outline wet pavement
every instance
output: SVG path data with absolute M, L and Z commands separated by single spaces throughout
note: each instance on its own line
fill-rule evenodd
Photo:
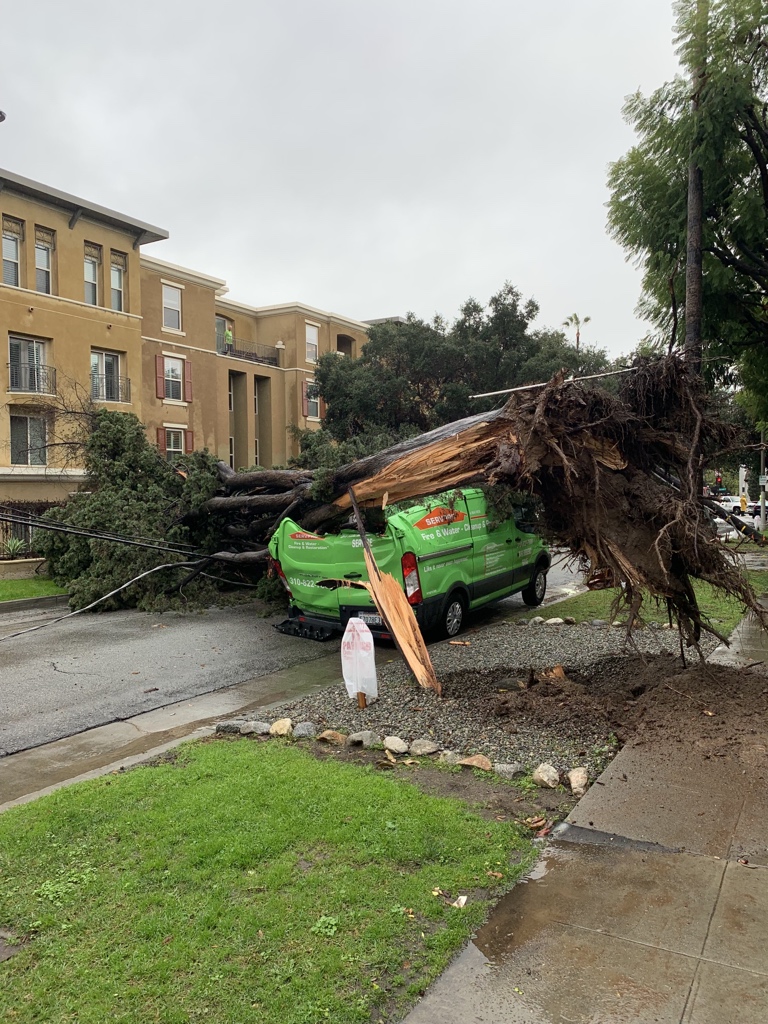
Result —
M 754 753 L 746 745 L 739 758 L 710 760 L 697 746 L 655 741 L 647 746 L 625 747 L 571 813 L 529 878 L 504 898 L 470 944 L 406 1018 L 404 1024 L 682 1024 L 764 1024 L 768 1019 L 768 788 L 764 773 L 753 766 L 764 763 L 764 736 L 756 733 Z M 735 665 L 758 662 L 768 666 L 768 639 L 752 618 L 747 618 L 734 636 L 733 650 L 719 650 L 716 661 Z
M 734 862 L 699 856 L 557 841 L 545 850 L 532 877 L 509 893 L 471 943 L 406 1020 L 406 1024 L 566 1024 L 651 1024 L 737 1024 L 763 1024 L 768 1018 L 768 965 L 766 958 L 768 903 L 765 869 L 750 870 Z

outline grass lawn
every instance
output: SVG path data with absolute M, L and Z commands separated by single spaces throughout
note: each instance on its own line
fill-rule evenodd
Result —
M 239 740 L 189 744 L 179 749 L 177 762 L 146 767 L 76 785 L 0 815 L 0 927 L 28 940 L 19 953 L 0 965 L 0 1019 L 6 1022 L 134 1022 L 248 1024 L 318 1024 L 393 1020 L 440 971 L 483 919 L 492 897 L 510 886 L 536 857 L 532 846 L 510 823 L 484 820 L 459 802 L 425 795 L 413 785 L 372 769 L 315 758 L 295 745 Z M 465 909 L 451 908 L 440 892 L 470 896 Z
M 560 617 L 570 616 L 581 622 L 596 619 L 612 620 L 611 607 L 616 596 L 616 590 L 608 590 L 587 592 L 549 606 L 543 612 Z M 711 620 L 720 633 L 729 635 L 744 615 L 744 608 L 738 601 L 728 599 L 709 585 L 694 580 L 694 587 L 702 613 Z M 645 622 L 655 621 L 663 623 L 668 621 L 666 605 L 647 600 L 640 611 Z M 768 591 L 768 572 L 749 571 L 747 575 L 753 588 L 758 595 Z M 538 613 L 536 609 L 521 609 L 518 614 L 528 616 Z M 626 618 L 626 610 L 619 612 L 619 620 Z
M 40 597 L 65 594 L 67 592 L 50 580 L 38 577 L 31 579 L 0 580 L 0 602 L 25 598 Z

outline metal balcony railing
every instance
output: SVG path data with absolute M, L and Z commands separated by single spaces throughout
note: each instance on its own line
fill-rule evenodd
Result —
M 219 354 L 223 354 L 242 359 L 275 366 L 279 365 L 278 351 L 273 347 L 232 337 L 230 341 L 217 333 L 216 338 L 216 349 Z
M 29 364 L 8 363 L 9 375 L 9 391 L 16 392 L 36 393 L 52 395 L 56 393 L 56 372 L 55 368 L 39 364 Z
M 129 378 L 110 375 L 91 374 L 91 399 L 96 401 L 131 403 L 131 382 Z

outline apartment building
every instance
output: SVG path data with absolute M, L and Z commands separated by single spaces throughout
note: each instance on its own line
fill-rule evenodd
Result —
M 72 464 L 65 441 L 74 419 L 62 412 L 92 402 L 141 415 L 142 325 L 139 246 L 169 237 L 159 228 L 0 169 L 0 214 L 2 218 L 2 284 L 0 288 L 0 330 L 7 357 L 0 361 L 0 394 L 6 395 L 0 419 L 0 493 L 5 500 L 60 500 L 76 489 L 83 477 L 82 467 Z
M 234 467 L 284 465 L 296 448 L 288 426 L 318 427 L 323 417 L 312 374 L 319 355 L 328 351 L 358 357 L 366 338 L 367 324 L 297 303 L 256 307 L 231 300 L 224 280 L 157 259 L 143 252 L 142 247 L 168 238 L 167 231 L 0 169 L 3 274 L 0 286 L 0 336 L 8 351 L 0 369 L 0 392 L 6 395 L 0 415 L 0 501 L 57 501 L 76 491 L 84 475 L 67 445 L 79 408 L 95 404 L 138 415 L 161 452 L 170 458 L 203 446 Z

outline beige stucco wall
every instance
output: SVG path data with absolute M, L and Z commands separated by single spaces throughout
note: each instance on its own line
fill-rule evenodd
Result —
M 81 485 L 82 471 L 56 472 L 63 460 L 50 448 L 47 468 L 10 465 L 10 414 L 52 415 L 62 399 L 69 405 L 77 392 L 87 404 L 90 398 L 90 358 L 92 349 L 120 353 L 120 375 L 131 381 L 131 402 L 103 403 L 107 407 L 136 414 L 146 426 L 150 442 L 156 443 L 158 428 L 176 427 L 194 432 L 195 448 L 205 447 L 226 463 L 229 459 L 229 437 L 235 437 L 235 467 L 255 463 L 257 442 L 261 466 L 285 465 L 297 446 L 288 433 L 288 426 L 317 428 L 321 422 L 303 416 L 301 382 L 312 379 L 314 366 L 306 360 L 306 322 L 317 325 L 319 353 L 336 350 L 339 334 L 353 339 L 353 356 L 358 356 L 367 334 L 356 322 L 296 304 L 260 309 L 225 300 L 224 281 L 139 254 L 133 247 L 138 231 L 122 230 L 83 213 L 70 229 L 71 212 L 13 192 L 10 186 L 0 192 L 0 213 L 24 222 L 20 288 L 0 284 L 0 338 L 6 354 L 0 361 L 0 395 L 4 396 L 0 424 L 0 497 L 6 500 L 63 500 Z M 45 363 L 56 370 L 58 396 L 9 391 L 8 334 L 45 341 Z M 192 401 L 170 402 L 156 395 L 155 359 L 162 355 L 182 358 L 192 367 Z M 232 321 L 235 338 L 271 349 L 278 365 L 216 353 L 215 318 L 217 312 Z M 55 232 L 51 296 L 35 292 L 35 226 Z M 84 302 L 84 247 L 87 242 L 101 247 L 98 307 Z M 122 313 L 105 307 L 110 303 L 110 249 L 125 255 L 127 262 Z M 182 331 L 167 330 L 162 323 L 162 282 L 179 287 L 182 295 Z M 229 413 L 229 375 L 234 373 L 235 409 Z
M 0 359 L 0 391 L 4 408 L 0 420 L 0 489 L 6 500 L 59 500 L 77 488 L 79 480 L 75 477 L 58 482 L 51 473 L 24 473 L 34 467 L 12 467 L 10 461 L 10 414 L 55 416 L 56 439 L 66 436 L 66 424 L 76 421 L 61 415 L 61 407 L 74 408 L 90 403 L 90 358 L 92 349 L 120 353 L 120 376 L 131 380 L 131 403 L 98 403 L 141 416 L 141 318 L 136 312 L 142 307 L 138 255 L 132 248 L 135 236 L 81 217 L 71 230 L 66 212 L 6 190 L 0 192 L 0 213 L 24 222 L 24 238 L 21 249 L 20 288 L 0 284 L 0 338 L 4 355 Z M 46 342 L 45 365 L 56 370 L 56 396 L 10 390 L 8 341 L 10 334 Z M 102 247 L 102 262 L 99 269 L 99 302 L 110 301 L 110 249 L 127 256 L 124 299 L 128 312 L 119 312 L 84 302 L 84 245 L 86 241 Z M 52 289 L 55 295 L 35 292 L 35 226 L 44 227 L 55 232 L 55 246 L 52 256 Z M 52 468 L 65 464 L 61 449 L 48 448 L 48 466 Z

